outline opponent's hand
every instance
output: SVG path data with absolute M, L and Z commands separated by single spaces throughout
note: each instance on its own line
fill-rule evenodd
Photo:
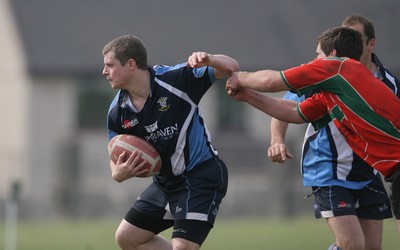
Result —
M 231 76 L 227 79 L 226 84 L 226 88 L 225 86 L 228 95 L 234 98 L 235 100 L 240 101 L 246 101 L 246 99 L 251 98 L 252 90 L 242 87 L 239 86 L 239 77 L 240 72 L 233 72 Z
M 209 65 L 208 64 L 210 59 L 211 58 L 209 57 L 212 56 L 205 52 L 193 52 L 188 58 L 187 64 L 191 67 L 194 68 L 198 68 Z
M 285 144 L 281 143 L 282 144 L 277 144 L 271 145 L 268 149 L 268 157 L 272 162 L 277 163 L 284 163 L 286 159 L 291 159 L 293 156 Z
M 238 83 L 239 79 L 238 78 L 238 74 L 237 72 L 233 72 L 229 78 L 227 79 L 226 84 L 226 88 L 228 95 L 232 96 L 236 94 L 236 91 L 237 93 L 239 89 L 239 85 Z
M 233 89 L 228 86 L 226 86 L 226 90 L 228 95 L 235 99 L 237 101 L 241 101 L 245 102 L 250 98 L 252 90 L 245 88 L 243 88 Z
M 147 171 L 147 169 L 143 167 L 147 164 L 147 160 L 145 160 L 140 163 L 139 164 L 142 154 L 142 152 L 137 151 L 133 151 L 126 161 L 124 161 L 125 156 L 126 152 L 121 153 L 118 158 L 117 162 L 115 164 L 111 161 L 110 160 L 110 164 L 112 171 L 112 178 L 118 182 L 121 182 L 131 178 L 137 176 L 145 174 Z

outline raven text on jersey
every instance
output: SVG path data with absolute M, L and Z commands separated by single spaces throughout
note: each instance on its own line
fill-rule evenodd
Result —
M 158 129 L 158 126 L 157 129 L 152 131 L 153 132 L 144 138 L 147 140 L 154 140 L 171 138 L 176 134 L 178 134 L 178 126 L 177 124 L 163 128 Z M 157 125 L 157 123 L 153 124 L 151 126 L 153 129 L 155 124 L 156 127 Z M 148 129 L 147 126 L 146 129 Z

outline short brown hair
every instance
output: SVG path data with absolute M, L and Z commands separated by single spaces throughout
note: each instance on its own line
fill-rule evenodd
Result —
M 130 59 L 134 59 L 139 69 L 147 69 L 148 67 L 147 56 L 147 52 L 146 48 L 143 43 L 138 37 L 131 35 L 123 35 L 111 41 L 103 47 L 102 54 L 104 55 L 111 51 L 114 52 L 115 56 L 121 63 L 123 66 Z
M 361 33 L 353 29 L 345 27 L 334 27 L 336 28 L 331 28 L 325 31 L 318 37 L 317 41 L 320 45 L 321 49 L 326 55 L 330 54 L 335 49 L 337 54 L 336 56 L 341 57 L 348 57 L 356 60 L 360 60 L 360 58 L 363 52 L 363 42 Z

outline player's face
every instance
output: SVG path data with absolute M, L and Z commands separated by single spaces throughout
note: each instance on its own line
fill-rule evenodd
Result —
M 318 43 L 316 51 L 316 55 L 317 59 L 326 58 L 327 56 L 321 49 L 320 43 Z
M 120 61 L 115 57 L 114 52 L 109 52 L 104 55 L 104 63 L 103 74 L 109 82 L 112 88 L 115 89 L 119 89 L 124 88 L 125 85 L 128 84 L 129 74 L 129 63 L 122 65 Z
M 369 54 L 371 54 L 375 44 L 375 39 L 372 39 L 367 42 L 367 38 L 364 31 L 364 26 L 360 23 L 358 23 L 347 27 L 355 30 L 361 33 L 363 41 L 363 53 L 362 53 L 360 61 L 363 63 L 367 63 L 370 61 L 371 55 Z
M 367 38 L 364 32 L 364 28 L 362 24 L 360 23 L 355 24 L 350 26 L 347 26 L 347 27 L 357 31 L 361 33 L 362 35 L 363 40 L 365 43 Z

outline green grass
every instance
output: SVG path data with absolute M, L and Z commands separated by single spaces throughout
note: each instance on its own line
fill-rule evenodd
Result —
M 268 249 L 275 250 L 318 250 L 325 249 L 333 242 L 333 238 L 324 220 L 317 220 L 313 218 L 296 218 L 284 220 L 280 219 L 262 218 L 249 218 L 231 219 L 219 218 L 214 228 L 201 249 L 214 250 L 223 250 L 227 249 L 232 250 L 264 250 Z M 45 222 L 20 222 L 18 225 L 18 235 L 17 250 L 107 250 L 118 249 L 114 242 L 114 232 L 119 223 L 119 219 L 113 220 L 67 221 Z M 384 249 L 390 250 L 399 249 L 400 242 L 397 232 L 396 224 L 394 219 L 390 219 L 385 221 L 385 226 L 383 243 Z M 1 224 L 0 233 L 0 249 L 4 248 L 4 226 Z M 169 239 L 170 231 L 162 233 L 167 238 Z

